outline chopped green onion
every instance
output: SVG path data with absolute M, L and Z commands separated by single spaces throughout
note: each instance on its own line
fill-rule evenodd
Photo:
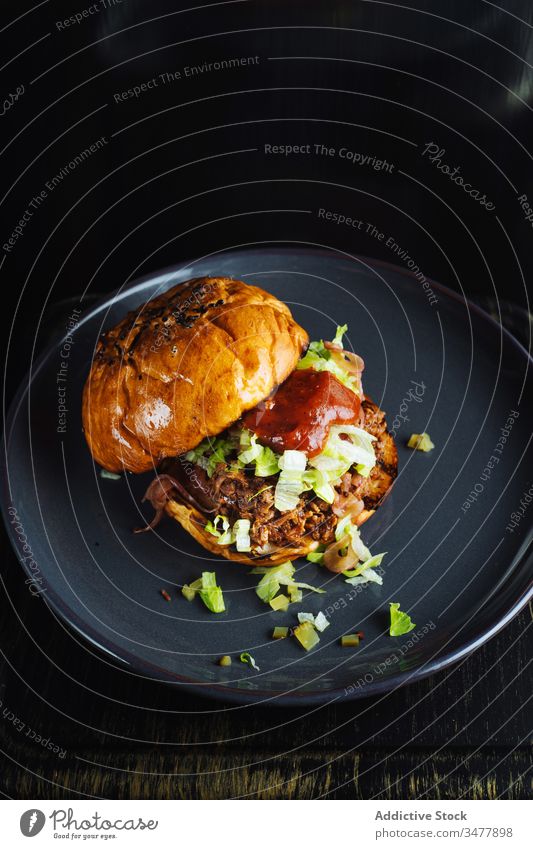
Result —
M 246 652 L 240 654 L 240 660 L 242 663 L 246 663 L 250 666 L 257 671 L 261 671 L 260 670 L 251 654 Z
M 267 490 L 272 489 L 274 485 L 272 484 L 273 485 L 268 485 L 261 488 L 253 495 L 248 498 L 248 501 L 250 501 L 257 497 L 262 493 Z
M 116 480 L 120 480 L 121 479 L 121 475 L 112 472 L 102 468 L 101 470 L 100 468 L 100 477 L 104 479 Z
M 390 623 L 389 634 L 394 637 L 401 636 L 408 633 L 416 627 L 408 614 L 400 610 L 400 603 L 390 603 Z

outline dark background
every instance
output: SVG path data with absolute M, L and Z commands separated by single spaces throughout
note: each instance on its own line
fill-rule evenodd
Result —
M 522 340 L 528 337 L 526 281 L 532 276 L 531 224 L 525 221 L 517 197 L 528 193 L 533 204 L 532 115 L 533 9 L 528 2 L 381 2 L 227 2 L 207 6 L 122 0 L 62 30 L 55 24 L 92 4 L 51 2 L 39 4 L 3 2 L 0 15 L 1 100 L 24 85 L 24 92 L 1 118 L 0 233 L 3 246 L 32 200 L 63 167 L 68 173 L 43 201 L 10 251 L 1 250 L 8 400 L 23 378 L 32 359 L 66 315 L 65 300 L 111 292 L 141 274 L 191 258 L 238 246 L 280 242 L 319 245 L 394 262 L 390 249 L 369 234 L 319 219 L 320 207 L 372 222 L 405 249 L 425 274 L 493 308 L 502 303 L 507 322 Z M 309 715 L 252 708 L 227 710 L 121 672 L 71 635 L 38 599 L 29 598 L 15 556 L 6 548 L 0 633 L 0 714 L 5 709 L 67 751 L 64 758 L 49 752 L 0 715 L 1 792 L 10 797 L 69 797 L 76 794 L 112 797 L 225 797 L 243 795 L 307 798 L 327 794 L 340 797 L 514 798 L 530 795 L 530 681 L 531 613 L 525 610 L 505 631 L 455 669 L 383 698 L 316 709 Z M 349 149 L 391 162 L 392 174 L 325 155 L 265 155 L 264 144 L 307 144 Z M 496 206 L 491 212 L 457 186 L 421 153 L 430 141 L 444 149 L 443 159 Z M 185 77 L 184 67 L 244 56 L 259 58 L 254 64 Z M 73 170 L 67 163 L 103 135 L 106 144 Z M 158 86 L 117 104 L 115 95 L 155 78 Z M 163 84 L 159 75 L 178 71 L 182 78 Z

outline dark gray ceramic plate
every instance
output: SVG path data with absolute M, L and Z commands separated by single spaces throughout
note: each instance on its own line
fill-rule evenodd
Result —
M 83 312 L 68 352 L 65 387 L 68 400 L 65 432 L 58 432 L 57 384 L 63 342 L 52 345 L 37 363 L 12 408 L 7 430 L 5 518 L 23 565 L 48 604 L 74 628 L 107 653 L 108 661 L 127 664 L 133 673 L 170 681 L 179 688 L 236 702 L 309 703 L 369 695 L 424 676 L 463 657 L 496 632 L 525 604 L 531 592 L 531 517 L 524 497 L 531 485 L 531 425 L 525 404 L 532 398 L 528 354 L 492 320 L 464 300 L 433 284 L 429 290 L 409 274 L 380 264 L 331 253 L 280 249 L 224 253 L 142 280 L 91 311 Z M 383 587 L 353 588 L 314 564 L 298 562 L 298 578 L 327 589 L 327 595 L 309 594 L 286 614 L 271 612 L 254 594 L 257 578 L 238 565 L 211 558 L 170 519 L 154 533 L 134 536 L 130 530 L 141 522 L 140 499 L 150 477 L 128 475 L 118 481 L 101 479 L 86 447 L 80 426 L 80 396 L 99 331 L 176 282 L 211 273 L 233 275 L 266 288 L 287 303 L 312 338 L 331 337 L 337 323 L 349 323 L 349 345 L 365 358 L 365 390 L 386 411 L 398 443 L 400 473 L 390 497 L 363 529 L 363 537 L 374 552 L 385 551 Z M 270 640 L 273 625 L 294 623 L 297 610 L 326 612 L 331 623 L 314 652 L 305 653 L 294 639 Z M 204 568 L 214 569 L 225 593 L 227 613 L 217 616 L 209 613 L 198 600 L 190 604 L 174 590 L 177 584 L 195 579 Z M 409 611 L 417 627 L 407 636 L 394 639 L 387 635 L 388 602 L 393 600 Z M 411 432 L 429 431 L 436 447 L 427 455 L 404 447 Z M 360 629 L 366 636 L 358 650 L 340 648 L 339 636 Z M 251 651 L 261 671 L 255 672 L 237 660 L 241 651 Z M 224 653 L 235 657 L 231 668 L 220 668 L 215 660 Z M 171 592 L 171 604 L 161 598 L 161 587 Z M 20 525 L 15 527 L 10 507 L 16 509 Z M 34 564 L 22 544 L 31 546 Z

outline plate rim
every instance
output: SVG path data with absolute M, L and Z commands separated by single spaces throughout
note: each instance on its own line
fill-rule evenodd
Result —
M 49 609 L 60 617 L 65 624 L 105 655 L 107 661 L 118 662 L 122 671 L 179 688 L 187 695 L 196 695 L 235 705 L 259 704 L 271 707 L 292 707 L 352 701 L 383 694 L 424 679 L 458 662 L 481 647 L 511 622 L 533 597 L 533 551 L 529 542 L 515 566 L 516 571 L 531 572 L 531 577 L 510 606 L 506 606 L 494 621 L 474 630 L 466 641 L 447 650 L 437 651 L 431 660 L 409 671 L 399 672 L 387 678 L 375 679 L 363 688 L 355 688 L 349 693 L 347 687 L 335 687 L 325 690 L 299 693 L 295 690 L 275 694 L 261 689 L 248 690 L 225 686 L 223 682 L 202 682 L 169 672 L 108 639 L 86 622 L 56 593 L 40 596 Z M 162 280 L 210 258 L 259 254 L 316 255 L 356 263 L 360 260 L 366 266 L 378 266 L 413 280 L 416 276 L 408 270 L 386 261 L 338 250 L 311 248 L 291 241 L 290 245 L 270 243 L 262 247 L 247 246 L 242 248 L 221 250 L 205 256 L 185 260 L 141 276 L 127 283 L 119 292 L 106 293 L 92 305 L 89 311 L 79 322 L 79 327 L 90 321 L 105 305 L 118 302 L 136 290 L 140 292 L 158 279 Z M 9 520 L 7 511 L 11 505 L 7 488 L 8 446 L 14 423 L 31 381 L 35 379 L 51 350 L 65 335 L 52 337 L 36 358 L 13 396 L 6 416 L 3 436 L 1 465 L 3 481 L 0 508 L 11 546 L 25 574 L 29 573 L 19 548 L 20 543 Z M 533 357 L 521 342 L 505 327 L 473 301 L 429 277 L 428 281 L 446 298 L 450 298 L 475 313 L 495 329 L 533 366 Z

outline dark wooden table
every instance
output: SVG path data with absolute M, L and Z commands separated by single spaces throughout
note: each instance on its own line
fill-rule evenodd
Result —
M 8 377 L 14 391 L 48 286 L 54 280 L 52 299 L 71 296 L 107 258 L 91 289 L 117 287 L 133 269 L 153 270 L 156 258 L 142 265 L 155 247 L 158 267 L 176 263 L 178 250 L 192 258 L 231 244 L 292 238 L 373 254 L 380 246 L 356 240 L 350 229 L 331 235 L 315 215 L 290 220 L 273 215 L 240 217 L 259 193 L 266 211 L 311 204 L 351 212 L 354 201 L 337 184 L 350 180 L 337 164 L 321 156 L 308 167 L 254 154 L 220 160 L 214 154 L 240 147 L 262 150 L 265 142 L 316 140 L 390 155 L 383 138 L 407 138 L 409 151 L 395 144 L 393 157 L 409 172 L 420 165 L 417 145 L 436 138 L 472 181 L 485 179 L 521 261 L 525 280 L 531 279 L 531 232 L 500 170 L 524 192 L 530 183 L 531 112 L 517 103 L 528 79 L 523 63 L 531 33 L 528 5 L 444 2 L 422 3 L 419 15 L 403 3 L 289 3 L 285 0 L 213 5 L 182 15 L 176 0 L 121 4 L 63 32 L 55 22 L 72 14 L 72 3 L 8 3 L 3 4 L 4 97 L 26 87 L 1 125 L 11 141 L 1 171 L 10 194 L 3 231 L 5 240 L 30 200 L 62 166 L 100 136 L 109 139 L 104 148 L 54 190 L 4 264 L 3 310 L 11 297 L 20 317 L 12 333 Z M 522 798 L 531 796 L 531 610 L 526 610 L 487 645 L 453 669 L 383 697 L 301 711 L 226 707 L 120 671 L 56 620 L 42 600 L 30 597 L 14 554 L 6 541 L 0 574 L 0 792 L 9 797 L 225 798 L 243 796 L 266 798 Z M 375 172 L 358 170 L 358 180 L 366 189 L 366 215 L 408 246 L 415 238 L 397 208 L 403 206 L 453 246 L 454 274 L 469 283 L 468 295 L 492 291 L 493 284 L 459 226 L 460 214 L 480 236 L 489 268 L 508 298 L 523 302 L 523 286 L 512 256 L 464 193 L 453 194 L 450 221 L 427 193 L 402 182 L 390 183 L 392 205 L 375 198 Z M 117 103 L 114 95 L 163 71 L 222 57 L 261 53 L 249 76 L 203 75 L 173 88 L 161 85 L 143 100 Z M 183 242 L 175 242 L 177 211 L 172 207 L 163 221 L 158 212 L 179 198 L 243 180 L 243 192 L 227 191 L 213 230 L 193 226 Z M 417 261 L 426 273 L 454 286 L 446 254 L 416 235 Z M 180 208 L 184 228 L 204 220 L 203 198 Z M 339 59 L 330 63 L 267 60 L 292 54 Z M 308 178 L 328 180 L 323 193 L 306 187 Z M 485 149 L 500 169 L 482 173 Z M 161 47 L 191 39 L 175 53 Z M 34 273 L 23 300 L 17 303 L 31 269 Z M 180 163 L 198 160 L 189 177 Z M 130 239 L 142 218 L 152 223 Z M 105 208 L 112 212 L 93 231 Z M 278 177 L 306 177 L 302 184 Z M 155 172 L 170 176 L 152 184 Z M 68 314 L 64 301 L 55 318 Z M 128 190 L 146 186 L 129 200 Z M 260 92 L 247 98 L 240 89 Z M 129 156 L 134 167 L 121 169 Z M 227 39 L 209 37 L 219 30 Z
M 167 685 L 145 682 L 127 672 L 117 670 L 57 620 L 42 601 L 27 594 L 16 558 L 9 553 L 2 569 L 0 688 L 1 791 L 6 797 L 60 799 L 82 797 L 125 798 L 401 798 L 458 799 L 528 798 L 531 794 L 531 677 L 528 673 L 532 644 L 532 611 L 527 609 L 493 640 L 453 669 L 381 697 L 302 711 L 229 707 L 196 697 L 186 697 Z

